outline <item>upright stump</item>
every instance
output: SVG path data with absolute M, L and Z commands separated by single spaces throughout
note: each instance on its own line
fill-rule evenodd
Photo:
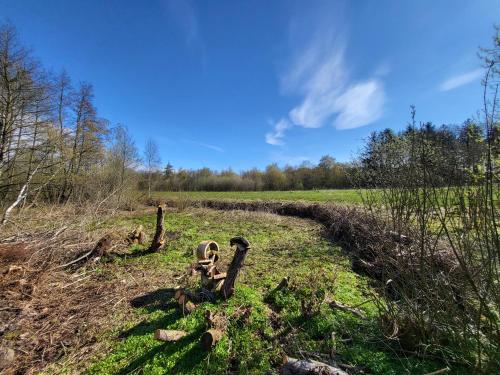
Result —
M 164 219 L 165 209 L 160 205 L 159 205 L 157 210 L 157 214 L 156 229 L 154 237 L 150 246 L 149 249 L 150 252 L 154 252 L 159 250 L 165 245 L 164 230 Z
M 245 238 L 241 237 L 233 237 L 230 241 L 230 246 L 236 245 L 236 250 L 234 256 L 230 265 L 228 269 L 226 278 L 222 287 L 222 297 L 226 299 L 230 298 L 234 293 L 235 283 L 238 275 L 242 267 L 248 251 L 250 248 L 250 244 Z

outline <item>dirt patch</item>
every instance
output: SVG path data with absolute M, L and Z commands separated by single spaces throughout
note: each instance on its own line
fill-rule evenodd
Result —
M 32 253 L 26 244 L 21 242 L 22 243 L 8 243 L 0 244 L 0 270 L 11 265 L 22 263 L 28 260 L 29 257 Z

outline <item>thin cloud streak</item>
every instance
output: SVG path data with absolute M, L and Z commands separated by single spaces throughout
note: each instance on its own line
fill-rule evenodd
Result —
M 357 81 L 351 81 L 345 62 L 345 39 L 342 32 L 335 30 L 331 22 L 320 28 L 314 33 L 315 37 L 306 43 L 307 47 L 299 51 L 294 58 L 291 68 L 283 75 L 281 84 L 283 93 L 302 96 L 301 102 L 290 110 L 288 114 L 273 124 L 273 130 L 265 135 L 266 143 L 279 146 L 284 144 L 285 132 L 296 126 L 307 128 L 317 128 L 330 124 L 338 129 L 352 129 L 371 124 L 382 117 L 386 98 L 380 72 L 376 70 L 373 77 L 365 80 Z M 383 73 L 387 75 L 387 67 Z
M 476 69 L 471 71 L 457 75 L 446 80 L 439 85 L 439 90 L 444 92 L 452 90 L 468 84 L 473 82 L 477 80 L 481 77 L 483 73 L 483 69 Z
M 200 29 L 199 19 L 196 7 L 191 0 L 165 0 L 165 7 L 170 18 L 183 35 L 187 46 L 192 52 L 199 53 L 201 57 L 201 62 L 203 66 L 205 63 L 205 46 Z
M 185 142 L 191 144 L 200 146 L 205 148 L 210 149 L 214 151 L 222 153 L 225 152 L 224 149 L 221 148 L 217 146 L 210 144 L 196 141 L 188 140 L 182 140 Z
M 312 158 L 305 156 L 293 156 L 284 154 L 280 152 L 276 153 L 272 153 L 271 156 L 271 160 L 286 165 L 299 165 L 305 162 L 312 162 Z

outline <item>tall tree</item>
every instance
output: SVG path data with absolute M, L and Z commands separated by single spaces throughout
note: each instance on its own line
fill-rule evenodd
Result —
M 157 169 L 161 162 L 161 157 L 160 159 L 158 147 L 155 141 L 151 138 L 146 141 L 144 152 L 144 161 L 146 165 L 147 170 L 148 190 L 148 197 L 151 197 L 151 192 L 152 178 L 153 172 Z
M 125 182 L 131 169 L 137 166 L 140 160 L 136 146 L 126 127 L 122 125 L 118 125 L 114 130 L 114 143 L 111 148 L 111 156 L 112 162 L 115 167 L 114 169 L 118 186 L 118 201 L 121 201 L 123 190 L 125 186 Z

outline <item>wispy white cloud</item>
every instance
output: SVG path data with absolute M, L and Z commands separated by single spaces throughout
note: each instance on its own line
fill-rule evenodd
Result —
M 272 132 L 269 132 L 265 135 L 266 143 L 273 145 L 281 145 L 285 143 L 283 143 L 283 139 L 286 130 L 292 127 L 292 125 L 287 119 L 283 118 L 273 125 L 274 128 Z
M 358 83 L 351 86 L 341 95 L 336 99 L 334 108 L 338 114 L 334 122 L 336 129 L 351 129 L 367 125 L 379 119 L 383 114 L 383 108 L 385 100 L 385 95 L 381 81 L 377 79 L 370 80 Z
M 452 77 L 446 80 L 439 85 L 439 91 L 449 91 L 465 85 L 475 81 L 479 80 L 483 73 L 483 69 L 476 69 L 471 71 L 460 74 Z
M 195 49 L 203 49 L 203 43 L 200 31 L 198 18 L 195 6 L 190 0 L 165 0 L 166 7 L 175 24 L 180 30 L 184 36 L 188 47 Z
M 372 77 L 364 80 L 352 80 L 346 67 L 345 58 L 345 38 L 342 30 L 336 30 L 333 22 L 319 23 L 311 38 L 307 40 L 304 47 L 296 52 L 292 65 L 282 77 L 281 85 L 284 93 L 302 96 L 301 102 L 289 111 L 288 115 L 284 117 L 273 125 L 273 131 L 267 133 L 265 137 L 267 143 L 273 145 L 283 145 L 286 131 L 295 126 L 307 128 L 318 128 L 330 123 L 338 129 L 352 129 L 370 124 L 378 120 L 382 116 L 386 97 L 382 80 L 382 76 L 388 73 L 389 69 L 387 64 L 376 70 Z
M 183 140 L 184 142 L 195 145 L 200 146 L 205 148 L 210 149 L 214 151 L 222 153 L 225 152 L 224 149 L 214 145 L 202 142 L 195 141 L 191 140 Z

